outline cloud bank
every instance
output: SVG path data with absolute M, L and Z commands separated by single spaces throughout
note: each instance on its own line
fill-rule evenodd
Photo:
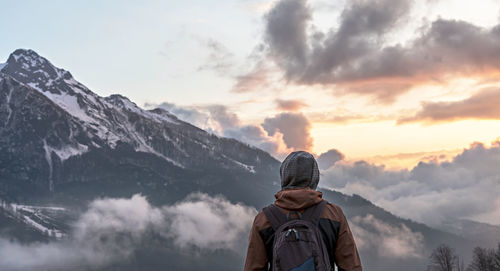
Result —
M 250 227 L 257 212 L 253 207 L 248 207 L 241 204 L 232 204 L 222 197 L 211 197 L 202 193 L 196 193 L 191 195 L 184 201 L 172 206 L 168 206 L 163 208 L 164 213 L 170 227 L 167 236 L 171 237 L 177 245 L 183 248 L 190 246 L 211 250 L 220 249 L 236 249 L 241 241 L 241 236 L 246 235 Z
M 212 251 L 218 249 L 236 249 L 238 244 L 245 240 L 253 219 L 257 211 L 253 208 L 238 204 L 233 204 L 221 197 L 213 197 L 200 193 L 194 193 L 179 203 L 169 206 L 157 207 L 151 206 L 144 196 L 135 195 L 127 199 L 104 198 L 93 201 L 88 208 L 73 225 L 68 238 L 62 240 L 45 243 L 23 244 L 0 238 L 0 269 L 9 271 L 24 270 L 76 270 L 101 267 L 114 263 L 127 260 L 140 245 L 145 242 L 150 234 L 158 234 L 169 239 L 180 249 L 187 247 L 194 248 L 200 251 Z
M 320 186 L 331 188 L 350 194 L 354 193 L 362 196 L 397 215 L 423 222 L 429 225 L 439 225 L 446 219 L 466 218 L 494 224 L 500 224 L 499 216 L 500 208 L 498 197 L 500 190 L 500 141 L 492 143 L 491 148 L 479 143 L 474 144 L 448 162 L 421 162 L 411 170 L 386 170 L 383 166 L 379 166 L 362 161 L 351 163 L 344 161 L 338 162 L 328 170 L 322 172 L 322 179 Z
M 425 257 L 424 250 L 424 238 L 421 233 L 412 231 L 406 226 L 402 224 L 394 226 L 377 219 L 372 215 L 367 215 L 364 217 L 357 216 L 352 218 L 349 224 L 355 238 L 357 245 L 361 251 L 375 251 L 379 256 L 389 258 L 418 258 Z

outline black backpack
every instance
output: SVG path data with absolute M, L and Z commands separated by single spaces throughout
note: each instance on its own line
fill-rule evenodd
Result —
M 324 199 L 323 201 L 306 209 L 303 214 L 296 212 L 297 218 L 291 220 L 289 212 L 286 216 L 276 205 L 272 204 L 263 209 L 264 213 L 275 231 L 274 236 L 271 267 L 272 271 L 331 271 L 332 268 L 330 264 L 328 252 L 322 238 L 318 225 L 321 213 L 327 203 Z

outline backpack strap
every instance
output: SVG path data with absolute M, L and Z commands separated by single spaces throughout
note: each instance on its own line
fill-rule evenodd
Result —
M 317 225 L 319 222 L 321 214 L 323 210 L 327 204 L 327 202 L 326 200 L 322 200 L 321 202 L 312 206 L 306 209 L 303 215 L 303 219 L 311 221 L 315 224 Z
M 287 217 L 276 205 L 272 204 L 262 209 L 267 218 L 271 224 L 275 232 L 279 227 L 280 226 L 287 221 Z

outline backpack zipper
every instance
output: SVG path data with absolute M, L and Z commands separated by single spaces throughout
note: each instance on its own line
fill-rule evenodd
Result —
M 299 240 L 299 236 L 298 231 L 294 228 L 290 228 L 292 229 L 288 229 L 286 234 L 285 237 L 289 237 L 287 236 L 292 232 L 294 232 L 296 239 L 297 240 Z

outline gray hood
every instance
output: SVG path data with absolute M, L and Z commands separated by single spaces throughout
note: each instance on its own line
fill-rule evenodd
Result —
M 296 151 L 291 153 L 285 158 L 280 167 L 281 185 L 282 189 L 303 188 L 308 187 L 312 189 L 316 189 L 319 181 L 319 171 L 317 163 L 313 155 L 305 151 Z

